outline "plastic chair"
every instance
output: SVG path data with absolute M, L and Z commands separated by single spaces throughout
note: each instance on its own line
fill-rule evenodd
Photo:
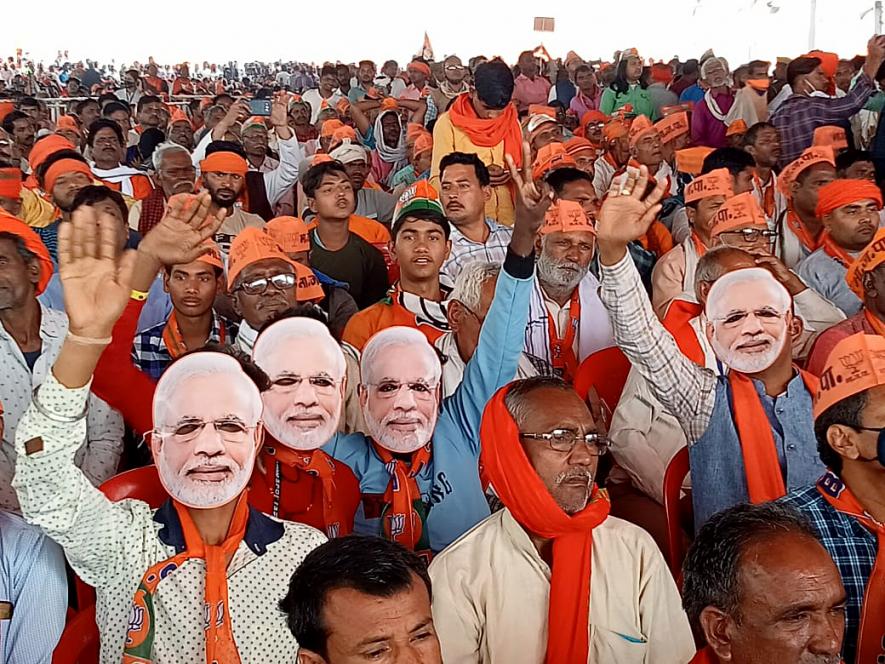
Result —
M 94 604 L 80 611 L 69 620 L 53 653 L 52 664 L 97 664 L 99 657 L 100 638 L 96 622 L 96 610 Z
M 591 386 L 595 386 L 598 394 L 612 412 L 616 408 L 628 376 L 631 366 L 630 362 L 621 350 L 617 347 L 610 347 L 592 354 L 586 358 L 579 366 L 574 379 L 574 389 L 585 401 Z
M 689 454 L 688 447 L 682 447 L 669 462 L 664 475 L 663 494 L 665 515 L 667 526 L 667 547 L 666 556 L 672 575 L 681 589 L 682 571 L 682 564 L 687 551 L 684 524 L 692 522 L 693 516 L 690 499 L 686 500 L 682 498 L 681 494 L 684 481 L 689 472 Z
M 161 483 L 155 466 L 151 465 L 122 472 L 103 483 L 99 488 L 110 500 L 115 502 L 130 498 L 145 501 L 153 510 L 159 507 L 170 497 Z M 81 611 L 86 608 L 95 604 L 95 596 L 94 589 L 82 581 L 79 577 L 75 577 L 75 585 L 78 607 Z

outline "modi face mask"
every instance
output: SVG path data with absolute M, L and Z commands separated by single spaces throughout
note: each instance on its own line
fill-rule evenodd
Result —
M 253 360 L 270 377 L 271 387 L 261 395 L 264 405 L 264 421 L 268 432 L 280 443 L 293 449 L 305 451 L 317 449 L 330 440 L 337 430 L 343 403 L 346 384 L 346 367 L 344 355 L 326 327 L 318 321 L 305 318 L 288 318 L 274 323 L 260 334 L 253 349 Z
M 411 453 L 430 443 L 438 414 L 441 366 L 435 352 L 423 334 L 411 328 L 391 327 L 375 334 L 365 346 L 361 358 L 361 374 L 360 401 L 369 435 L 381 446 L 394 453 Z
M 769 368 L 779 356 L 789 339 L 789 318 L 791 307 L 791 298 L 785 288 L 766 270 L 759 268 L 747 268 L 728 273 L 715 282 L 709 292 L 706 305 L 707 333 L 716 355 L 725 365 L 738 372 L 753 374 Z
M 153 401 L 153 419 L 155 427 L 151 434 L 151 444 L 161 483 L 172 497 L 187 507 L 205 509 L 222 506 L 237 498 L 245 488 L 252 474 L 257 448 L 263 434 L 261 423 L 262 403 L 258 389 L 234 358 L 221 353 L 200 352 L 183 357 L 171 365 L 158 382 Z

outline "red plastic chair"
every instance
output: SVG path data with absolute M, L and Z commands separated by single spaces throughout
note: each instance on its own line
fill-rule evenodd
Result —
M 666 556 L 672 575 L 681 589 L 682 573 L 682 564 L 687 551 L 684 526 L 693 520 L 693 513 L 690 496 L 683 498 L 681 494 L 684 481 L 689 472 L 689 454 L 688 447 L 682 447 L 670 461 L 665 472 L 663 490 L 664 507 L 667 526 L 667 547 Z
M 99 633 L 96 623 L 96 612 L 94 604 L 78 612 L 67 624 L 53 653 L 52 664 L 97 664 L 99 660 L 99 650 L 100 642 Z
M 155 466 L 151 465 L 122 472 L 103 483 L 99 488 L 110 500 L 115 502 L 131 498 L 146 502 L 153 510 L 159 507 L 170 497 L 161 483 Z M 75 583 L 78 606 L 81 611 L 85 608 L 95 604 L 95 596 L 94 589 L 82 581 L 79 577 L 75 577 Z
M 597 393 L 612 412 L 616 408 L 628 376 L 631 365 L 624 353 L 617 347 L 611 347 L 592 354 L 586 358 L 579 366 L 575 376 L 574 387 L 577 393 L 586 401 L 591 386 L 595 386 Z

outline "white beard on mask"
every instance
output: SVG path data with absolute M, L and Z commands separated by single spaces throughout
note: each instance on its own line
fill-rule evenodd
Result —
M 289 418 L 300 415 L 318 415 L 324 419 L 321 425 L 311 428 L 303 428 L 284 420 L 276 413 L 266 406 L 263 413 L 264 424 L 267 431 L 280 443 L 292 449 L 305 451 L 318 449 L 330 440 L 336 432 L 338 427 L 338 417 L 329 417 L 327 413 L 318 408 L 306 408 L 300 407 L 287 409 L 283 416 Z
M 161 483 L 170 495 L 185 506 L 196 509 L 208 509 L 222 506 L 229 503 L 242 493 L 249 481 L 253 470 L 255 454 L 251 454 L 249 462 L 241 468 L 231 459 L 215 462 L 204 459 L 193 459 L 184 464 L 177 475 L 171 470 L 162 450 L 157 455 L 156 464 Z M 232 475 L 224 482 L 209 482 L 190 479 L 186 474 L 192 468 L 214 465 L 230 469 Z
M 727 348 L 720 342 L 714 333 L 711 344 L 717 357 L 726 365 L 733 370 L 745 374 L 753 374 L 758 373 L 772 366 L 782 351 L 788 335 L 785 329 L 779 339 L 767 334 L 757 335 L 757 339 L 767 340 L 771 342 L 770 349 L 760 353 L 750 353 L 733 349 L 738 345 L 747 341 L 738 337 L 731 348 Z
M 587 274 L 590 265 L 584 266 L 566 259 L 558 260 L 549 256 L 542 251 L 536 263 L 538 278 L 542 284 L 556 290 L 573 290 Z
M 404 454 L 413 452 L 424 446 L 431 440 L 437 418 L 437 406 L 429 419 L 416 410 L 409 416 L 419 420 L 415 425 L 414 432 L 392 432 L 388 426 L 389 421 L 404 417 L 403 413 L 392 412 L 380 420 L 376 419 L 367 408 L 362 409 L 368 432 L 374 441 L 391 452 Z

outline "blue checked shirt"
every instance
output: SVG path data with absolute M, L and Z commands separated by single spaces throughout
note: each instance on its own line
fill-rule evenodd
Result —
M 451 239 L 452 246 L 450 254 L 441 269 L 441 276 L 453 285 L 461 271 L 469 264 L 476 262 L 485 262 L 499 264 L 503 264 L 512 234 L 512 228 L 501 225 L 494 220 L 487 217 L 485 222 L 490 232 L 485 243 L 474 242 L 464 235 L 451 223 Z
M 137 334 L 133 342 L 132 357 L 133 363 L 143 372 L 150 376 L 155 380 L 159 379 L 173 359 L 166 346 L 163 335 L 166 325 L 166 321 Z M 226 333 L 224 343 L 230 346 L 234 342 L 237 329 L 233 324 L 213 312 L 212 328 L 207 343 L 220 343 L 221 337 L 220 326 L 224 325 Z
M 834 509 L 814 485 L 791 492 L 780 501 L 797 509 L 810 521 L 820 540 L 831 556 L 839 569 L 847 595 L 845 629 L 842 654 L 845 664 L 855 664 L 857 644 L 864 593 L 876 559 L 877 549 L 877 539 L 875 534 L 868 530 L 855 519 Z

